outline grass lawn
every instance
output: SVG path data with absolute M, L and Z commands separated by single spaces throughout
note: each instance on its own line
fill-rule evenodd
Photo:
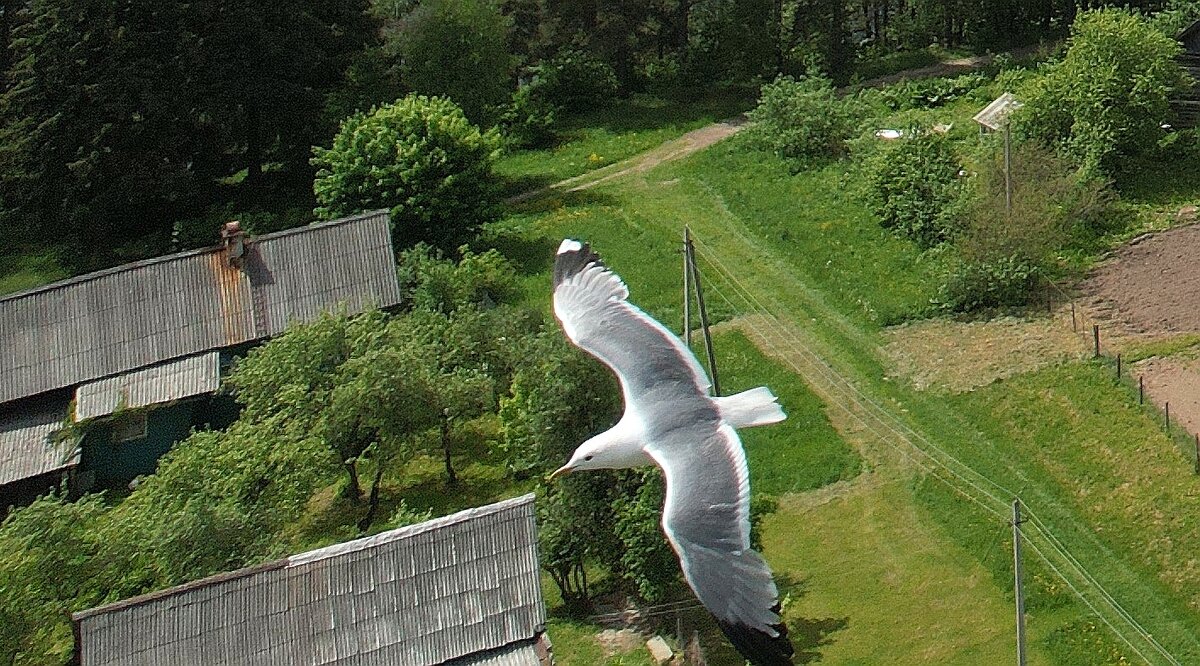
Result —
M 50 251 L 29 251 L 31 252 L 0 256 L 0 295 L 7 294 L 35 287 L 68 277 L 67 271 L 61 267 Z

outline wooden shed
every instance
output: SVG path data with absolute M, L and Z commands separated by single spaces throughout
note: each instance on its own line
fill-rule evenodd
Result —
M 1188 128 L 1200 125 L 1200 20 L 1183 29 L 1177 38 L 1183 47 L 1183 52 L 1177 57 L 1177 61 L 1196 82 L 1190 90 L 1178 94 L 1171 100 L 1172 116 L 1171 123 L 1176 128 Z

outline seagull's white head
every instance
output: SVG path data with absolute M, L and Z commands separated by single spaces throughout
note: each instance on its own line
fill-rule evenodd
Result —
M 644 451 L 641 443 L 640 428 L 633 427 L 630 419 L 623 419 L 615 427 L 587 440 L 578 447 L 567 464 L 552 473 L 549 478 L 553 479 L 579 470 L 618 469 L 636 467 L 654 462 Z

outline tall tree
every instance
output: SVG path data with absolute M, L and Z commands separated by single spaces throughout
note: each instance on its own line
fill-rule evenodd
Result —
M 398 49 L 402 56 L 402 73 L 405 84 L 417 93 L 447 97 L 460 106 L 469 120 L 483 125 L 494 119 L 497 107 L 508 100 L 514 87 L 511 80 L 514 60 L 509 50 L 510 21 L 491 0 L 423 0 L 403 21 L 398 36 Z

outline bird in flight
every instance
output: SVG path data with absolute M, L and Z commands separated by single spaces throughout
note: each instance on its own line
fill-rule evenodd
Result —
M 664 473 L 667 489 L 661 525 L 680 562 L 686 581 L 736 649 L 755 666 L 790 666 L 794 651 L 779 613 L 778 592 L 767 563 L 750 547 L 749 478 L 745 455 L 735 428 L 775 423 L 787 417 L 768 388 L 760 387 L 728 397 L 709 396 L 710 380 L 692 353 L 677 336 L 628 301 L 628 288 L 585 243 L 564 239 L 556 254 L 553 279 L 553 311 L 571 342 L 604 363 L 618 376 L 626 411 L 615 426 L 581 444 L 567 463 L 552 474 L 551 478 L 582 470 L 635 467 L 656 463 Z

